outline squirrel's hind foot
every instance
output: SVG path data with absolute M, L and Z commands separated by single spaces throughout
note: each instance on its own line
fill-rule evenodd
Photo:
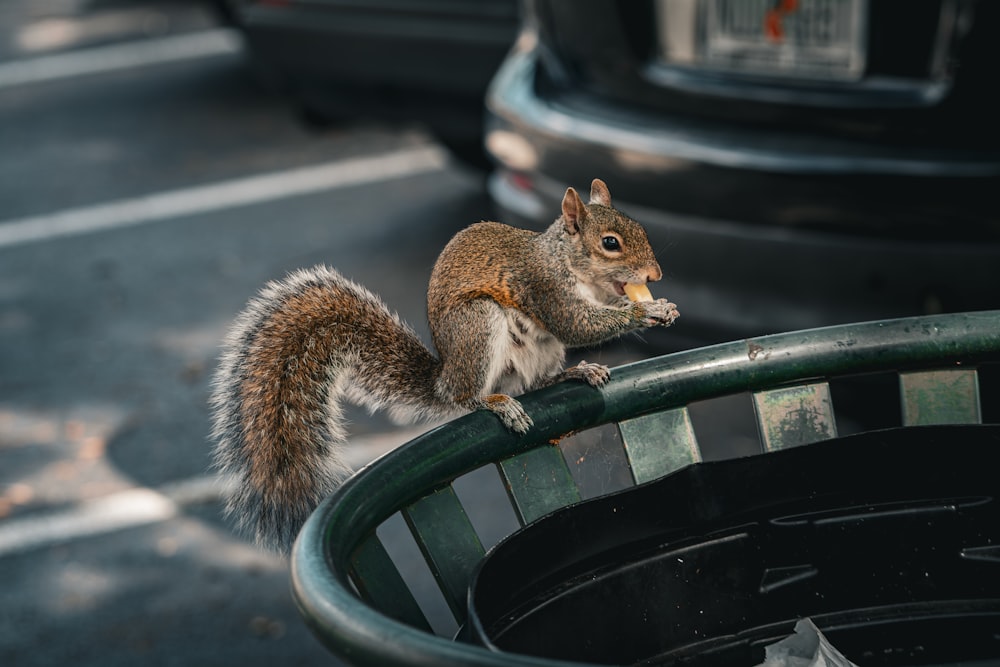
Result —
M 481 400 L 478 407 L 484 408 L 496 414 L 506 428 L 521 435 L 525 434 L 534 423 L 523 407 L 517 400 L 505 394 L 492 394 Z

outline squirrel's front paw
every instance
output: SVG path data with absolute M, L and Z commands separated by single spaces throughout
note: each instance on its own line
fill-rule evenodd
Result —
M 516 433 L 524 435 L 534 423 L 523 407 L 517 400 L 505 394 L 492 394 L 482 400 L 481 406 L 497 415 L 506 428 Z
M 594 387 L 602 386 L 607 383 L 610 377 L 610 371 L 606 365 L 591 363 L 582 360 L 578 365 L 566 369 L 563 373 L 563 379 L 568 379 L 581 380 Z
M 664 299 L 658 299 L 651 302 L 645 302 L 642 304 L 645 308 L 644 325 L 648 327 L 657 326 L 670 326 L 679 316 L 679 312 L 676 305 Z

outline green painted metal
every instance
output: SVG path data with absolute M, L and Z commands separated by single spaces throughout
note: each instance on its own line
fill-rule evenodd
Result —
M 681 407 L 623 420 L 619 426 L 635 483 L 639 484 L 656 479 L 690 464 L 701 461 L 701 455 L 687 407 Z
M 466 593 L 474 569 L 484 554 L 484 548 L 462 505 L 452 487 L 448 486 L 422 498 L 402 511 L 403 516 L 438 584 L 458 624 L 465 622 L 466 612 Z
M 348 578 L 354 552 L 376 527 L 392 515 L 469 471 L 539 448 L 553 449 L 548 443 L 574 431 L 687 406 L 690 402 L 742 392 L 758 392 L 793 384 L 812 383 L 841 375 L 888 371 L 911 371 L 1000 361 L 1000 310 L 872 322 L 788 333 L 691 350 L 613 369 L 610 383 L 598 389 L 579 383 L 561 383 L 520 397 L 535 424 L 524 437 L 506 431 L 493 415 L 478 411 L 428 433 L 391 452 L 347 480 L 307 521 L 292 552 L 292 588 L 302 615 L 318 638 L 345 663 L 358 666 L 407 667 L 422 665 L 441 667 L 567 667 L 579 664 L 508 654 L 500 654 L 438 636 L 396 620 L 380 607 L 359 599 Z
M 963 424 L 978 423 L 982 422 L 978 377 L 976 369 L 956 368 L 939 370 L 906 372 L 900 374 L 900 384 L 904 425 Z
M 826 381 L 754 392 L 753 399 L 760 436 L 765 450 L 770 451 L 808 444 L 835 437 L 837 433 L 829 387 Z
M 499 470 L 510 496 L 519 521 L 523 526 L 555 510 L 580 500 L 580 495 L 560 450 L 554 446 L 543 446 L 499 462 Z
M 431 632 L 431 628 L 425 616 L 378 537 L 373 534 L 358 546 L 350 558 L 351 579 L 364 600 L 384 613 L 389 617 L 425 632 Z
M 558 445 L 576 487 L 582 500 L 598 497 L 627 488 L 635 485 L 618 424 L 610 423 L 601 426 L 574 433 L 561 439 Z

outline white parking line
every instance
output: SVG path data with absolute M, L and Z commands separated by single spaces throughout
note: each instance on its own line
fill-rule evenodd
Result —
M 373 156 L 359 157 L 194 187 L 26 218 L 0 221 L 0 249 L 67 236 L 80 235 L 111 229 L 145 224 L 188 215 L 198 214 L 346 187 L 374 183 L 439 170 L 446 164 L 447 159 L 444 150 L 434 146 L 424 146 Z
M 49 544 L 70 541 L 77 538 L 165 520 L 177 515 L 177 505 L 164 495 L 150 489 L 133 489 L 83 503 L 73 509 L 31 518 L 10 520 L 0 526 L 0 556 L 32 549 Z
M 184 507 L 219 501 L 232 480 L 213 476 L 202 476 L 167 484 L 157 489 L 136 488 L 81 502 L 68 509 L 8 520 L 0 522 L 0 558 L 54 544 L 62 544 L 80 539 L 169 520 L 179 515 Z M 403 429 L 387 433 L 352 439 L 347 455 L 348 463 L 356 470 L 377 457 L 424 432 L 429 426 Z
M 231 29 L 216 29 L 99 47 L 75 50 L 71 52 L 12 61 L 0 64 L 0 89 L 79 76 L 208 57 L 238 54 L 242 49 L 242 39 L 238 32 Z

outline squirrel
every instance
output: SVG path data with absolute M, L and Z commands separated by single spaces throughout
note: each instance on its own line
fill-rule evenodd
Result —
M 645 327 L 670 326 L 679 315 L 676 306 L 665 299 L 629 301 L 624 286 L 660 280 L 662 272 L 642 226 L 612 207 L 607 184 L 595 178 L 587 205 L 573 188 L 566 189 L 560 216 L 544 231 L 537 232 L 494 222 L 478 222 L 458 232 L 446 245 L 433 267 L 427 294 L 427 314 L 436 356 L 416 333 L 371 292 L 324 265 L 291 273 L 284 280 L 269 282 L 236 319 L 226 337 L 211 391 L 215 468 L 237 480 L 227 503 L 227 513 L 261 545 L 287 551 L 309 513 L 352 472 L 342 459 L 346 436 L 340 404 L 344 399 L 373 410 L 386 408 L 396 421 L 450 418 L 480 408 L 494 413 L 509 431 L 525 434 L 533 421 L 513 396 L 569 378 L 600 387 L 610 379 L 608 367 L 584 361 L 563 371 L 566 347 L 590 346 Z

